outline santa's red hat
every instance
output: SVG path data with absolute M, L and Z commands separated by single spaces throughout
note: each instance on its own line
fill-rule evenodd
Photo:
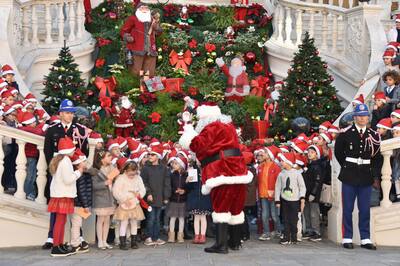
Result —
M 115 139 L 121 149 L 125 147 L 127 145 L 127 141 L 126 138 L 125 138 L 121 136 L 117 136 Z
M 14 102 L 13 106 L 16 110 L 24 108 L 23 107 L 23 105 L 22 101 L 18 101 Z
M 141 143 L 138 141 L 132 138 L 128 138 L 127 141 L 128 149 L 129 149 L 131 153 L 135 153 L 139 151 L 141 147 Z
M 266 151 L 265 146 L 259 146 L 261 147 L 256 147 L 254 150 L 253 154 L 255 155 L 253 156 L 256 156 L 260 153 L 266 153 Z
M 322 147 L 321 147 L 317 145 L 311 145 L 307 148 L 309 149 L 307 150 L 312 149 L 317 153 L 317 158 L 320 159 L 323 154 L 323 152 Z
M 271 160 L 275 160 L 277 157 L 280 152 L 281 154 L 281 149 L 274 145 L 272 145 L 265 148 L 265 149 L 268 154 L 268 156 L 269 156 Z
M 390 130 L 392 129 L 392 122 L 390 118 L 384 118 L 380 120 L 376 126 L 378 128 L 382 128 Z
M 142 150 L 140 151 L 135 153 L 131 153 L 130 157 L 129 158 L 133 161 L 137 163 L 140 163 L 144 157 L 145 158 L 148 154 L 148 151 L 146 150 Z
M 358 105 L 359 104 L 364 104 L 364 98 L 363 94 L 360 94 L 359 96 L 352 101 L 352 103 L 354 103 Z
M 301 167 L 303 167 L 307 165 L 307 157 L 304 155 L 297 153 L 295 155 L 295 164 L 296 164 Z
M 94 131 L 92 131 L 89 136 L 89 138 L 94 140 L 96 143 L 100 143 L 104 142 L 103 138 L 102 138 L 101 134 L 98 133 Z
M 387 58 L 392 59 L 393 59 L 396 57 L 396 53 L 395 50 L 391 49 L 387 49 L 387 51 L 386 49 L 383 55 L 383 59 Z
M 323 123 L 319 125 L 319 129 L 326 130 L 327 130 L 332 126 L 331 122 L 327 121 L 323 122 Z
M 4 105 L 3 111 L 4 115 L 8 115 L 17 110 L 13 107 L 8 105 L 6 105 L 5 107 Z
M 72 157 L 71 158 L 72 163 L 73 165 L 77 165 L 86 160 L 87 160 L 86 155 L 78 148 L 77 148 L 74 153 Z
M 58 142 L 58 154 L 66 155 L 71 153 L 75 151 L 76 148 L 71 138 L 67 137 L 63 137 L 65 138 L 60 138 Z
M 121 158 L 118 158 L 116 162 L 117 166 L 117 168 L 121 171 L 128 161 L 129 161 L 128 158 L 124 157 L 119 157 Z
M 392 113 L 391 111 L 391 116 L 395 116 L 396 118 L 400 118 L 400 109 L 398 109 L 394 110 Z
M 220 108 L 217 105 L 208 103 L 204 103 L 198 107 L 196 111 L 196 113 L 198 117 L 200 120 L 203 119 L 207 118 L 218 117 L 222 115 Z
M 28 108 L 30 106 L 32 106 L 32 103 L 28 101 L 24 100 L 22 101 L 23 109 L 27 110 L 25 109 Z
M 149 150 L 149 154 L 156 154 L 161 160 L 163 152 L 163 147 L 160 145 L 153 145 L 155 146 L 151 146 Z
M 374 96 L 373 94 L 373 99 L 376 100 L 380 100 L 386 103 L 386 96 L 384 92 L 382 91 L 377 91 L 379 92 L 375 92 Z
M 297 140 L 296 142 L 292 142 L 291 145 L 292 148 L 299 153 L 304 153 L 306 150 L 308 146 L 308 143 L 306 142 Z
M 35 114 L 40 118 L 38 119 L 42 119 L 49 120 L 50 119 L 50 115 L 42 108 L 36 108 L 35 110 Z
M 180 150 L 178 150 L 177 153 L 178 155 L 182 155 L 183 156 L 188 160 L 190 159 L 190 155 L 188 150 L 182 149 Z
M 61 121 L 58 115 L 54 115 L 50 117 L 50 124 L 57 123 L 61 122 Z
M 170 156 L 168 160 L 168 163 L 172 163 L 170 162 L 175 161 L 184 169 L 187 169 L 188 159 L 181 154 L 179 153 L 178 153 L 174 156 Z
M 340 132 L 339 128 L 333 125 L 329 127 L 328 132 L 332 134 L 334 133 L 339 134 Z
M 161 144 L 159 140 L 155 138 L 152 138 L 149 144 L 150 147 L 155 146 L 157 146 Z
M 15 96 L 20 92 L 14 87 L 9 87 L 9 89 L 10 93 L 14 96 Z
M 395 51 L 397 54 L 398 48 L 400 45 L 400 43 L 396 42 L 389 42 L 386 48 L 386 50 L 391 49 Z
M 282 162 L 284 162 L 292 166 L 293 167 L 295 163 L 296 159 L 295 157 L 295 153 L 291 152 L 286 152 L 288 153 L 280 153 L 278 156 Z
M 13 69 L 10 65 L 6 64 L 2 66 L 2 76 L 6 76 L 4 75 L 10 74 L 15 75 L 15 73 Z
M 279 148 L 281 151 L 281 153 L 286 153 L 290 152 L 290 148 L 289 147 L 285 145 L 281 145 Z
M 113 148 L 118 147 L 119 149 L 119 145 L 118 142 L 114 139 L 112 139 L 110 138 L 107 142 L 106 146 L 108 150 L 109 151 L 111 151 Z
M 31 102 L 37 102 L 37 100 L 35 96 L 31 93 L 29 93 L 25 96 L 25 100 Z
M 13 97 L 13 95 L 8 89 L 2 92 L 4 93 L 1 94 L 1 98 L 4 98 Z
M 328 144 L 332 142 L 333 138 L 331 134 L 328 132 L 324 133 L 321 133 L 320 135 Z
M 20 121 L 19 122 L 24 125 L 28 125 L 33 123 L 36 122 L 36 119 L 32 113 L 28 112 L 23 112 L 23 114 Z

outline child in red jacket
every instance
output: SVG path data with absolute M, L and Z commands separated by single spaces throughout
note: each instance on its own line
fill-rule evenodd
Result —
M 26 194 L 26 199 L 34 201 L 38 193 L 35 190 L 35 186 L 37 175 L 37 165 L 39 154 L 39 152 L 35 144 L 26 143 L 25 148 L 25 154 L 27 158 L 27 175 L 24 184 L 24 190 Z M 37 127 L 36 119 L 33 114 L 29 112 L 25 112 L 22 116 L 22 120 L 19 122 L 23 125 L 20 129 L 31 133 L 43 136 L 46 134 L 42 129 L 42 127 Z

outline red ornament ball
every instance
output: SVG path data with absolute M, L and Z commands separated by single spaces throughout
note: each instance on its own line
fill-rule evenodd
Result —
M 76 95 L 74 98 L 79 101 L 81 98 L 81 96 L 80 95 Z
M 319 50 L 315 51 L 315 55 L 319 55 L 319 51 L 317 51 Z
M 86 92 L 87 96 L 91 96 L 95 93 L 91 90 L 87 90 Z
M 246 56 L 244 57 L 246 62 L 249 63 L 254 62 L 256 60 L 256 56 L 254 52 L 248 52 L 244 55 Z

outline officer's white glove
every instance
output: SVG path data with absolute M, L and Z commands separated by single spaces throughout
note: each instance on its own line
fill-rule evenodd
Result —
M 310 201 L 308 202 L 313 202 L 315 200 L 315 196 L 314 196 L 310 194 L 308 200 Z

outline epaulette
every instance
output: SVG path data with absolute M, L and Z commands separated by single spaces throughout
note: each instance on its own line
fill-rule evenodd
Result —
M 349 130 L 352 126 L 352 125 L 349 126 L 341 130 L 341 133 L 343 133 Z

